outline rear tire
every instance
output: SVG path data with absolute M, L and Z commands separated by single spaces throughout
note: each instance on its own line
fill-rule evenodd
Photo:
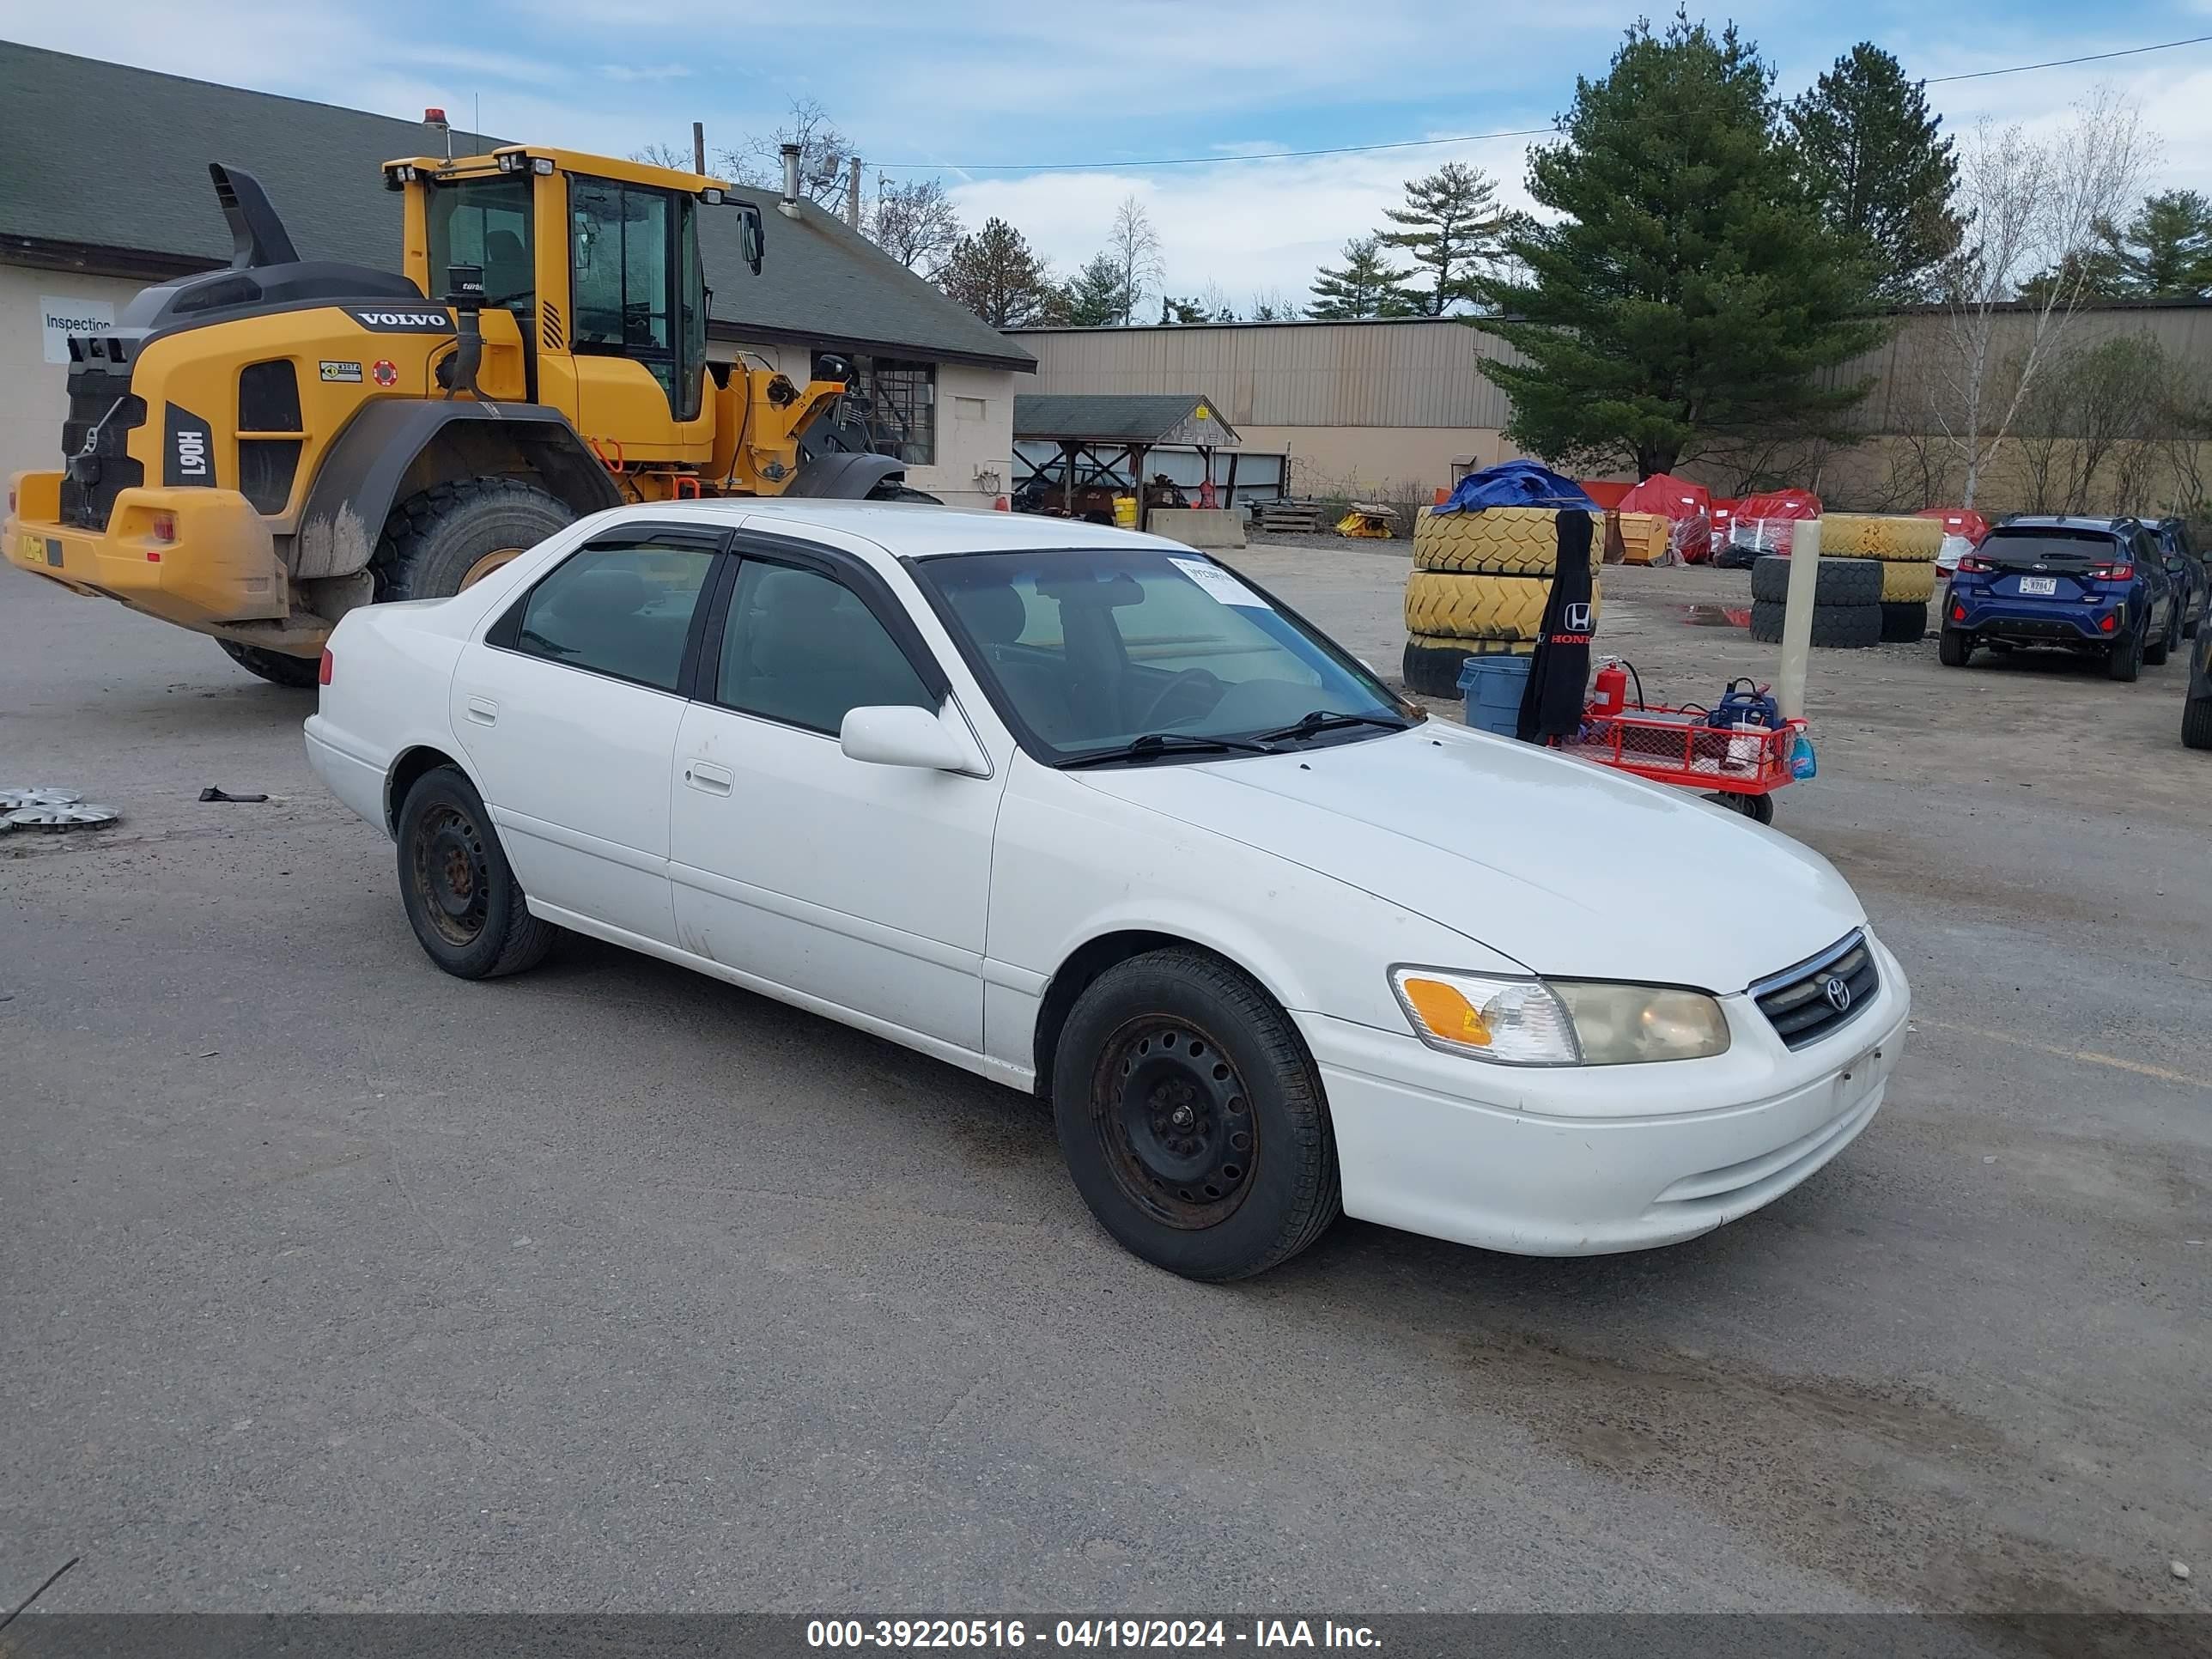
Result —
M 220 639 L 216 642 L 234 662 L 265 681 L 290 689 L 314 689 L 319 678 L 319 659 L 298 657 L 263 648 L 243 645 L 227 639 Z
M 398 822 L 398 869 L 404 907 L 419 942 L 438 967 L 458 978 L 488 979 L 522 971 L 540 963 L 559 937 L 561 929 L 531 915 L 477 790 L 457 768 L 441 765 L 423 775 L 410 789 Z
M 2185 701 L 2181 731 L 2183 745 L 2196 750 L 2212 750 L 2212 695 Z
M 1939 662 L 1944 666 L 1966 667 L 1975 647 L 1970 635 L 1960 630 L 1945 628 L 1939 634 Z
M 2106 656 L 2106 668 L 2109 678 L 2116 682 L 2132 683 L 2137 679 L 2147 653 L 2142 629 L 2132 631 L 2129 638 L 2116 641 Z
M 511 478 L 478 477 L 438 486 L 399 503 L 389 516 L 371 568 L 379 602 L 443 598 L 460 592 L 465 578 L 493 555 L 507 549 L 526 550 L 572 523 L 578 515 L 566 503 L 538 486 Z
M 1340 1212 L 1340 1187 L 1334 1144 L 1319 1074 L 1286 1016 L 1248 977 L 1218 960 L 1190 949 L 1168 949 L 1130 959 L 1102 974 L 1078 999 L 1056 1046 L 1052 1090 L 1059 1138 L 1073 1180 L 1094 1216 L 1126 1249 L 1152 1264 L 1195 1280 L 1218 1281 L 1246 1277 L 1279 1264 L 1312 1244 Z

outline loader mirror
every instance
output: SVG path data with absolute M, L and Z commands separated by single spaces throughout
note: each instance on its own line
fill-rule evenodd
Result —
M 750 204 L 739 204 L 740 220 L 740 238 L 742 256 L 752 274 L 758 276 L 762 271 L 764 251 L 764 228 L 763 217 L 758 206 Z

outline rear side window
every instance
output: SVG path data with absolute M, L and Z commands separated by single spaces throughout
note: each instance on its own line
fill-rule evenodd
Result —
M 659 544 L 648 538 L 629 543 L 595 544 L 572 556 L 537 586 L 524 601 L 513 648 L 560 663 L 672 692 L 678 688 L 691 620 L 714 566 L 714 553 L 695 546 Z
M 934 710 L 939 706 L 897 642 L 856 592 L 815 570 L 746 560 L 732 595 L 720 660 L 716 700 L 725 707 L 823 733 L 836 734 L 846 714 L 854 708 L 908 705 Z

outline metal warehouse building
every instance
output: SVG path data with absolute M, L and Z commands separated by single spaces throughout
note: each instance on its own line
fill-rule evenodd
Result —
M 384 189 L 379 164 L 400 156 L 442 153 L 444 135 L 405 121 L 0 42 L 0 106 L 9 112 L 5 167 L 0 169 L 0 473 L 58 465 L 69 332 L 107 325 L 141 286 L 228 264 L 230 239 L 205 171 L 210 160 L 242 167 L 260 178 L 304 257 L 399 269 L 401 200 Z M 854 358 L 879 401 L 897 407 L 908 483 L 956 503 L 987 505 L 1012 484 L 1013 393 L 1030 388 L 1030 355 L 878 251 L 834 216 L 800 202 L 795 217 L 778 212 L 774 191 L 740 190 L 763 207 L 769 238 L 763 274 L 753 277 L 738 258 L 732 215 L 702 215 L 702 246 L 713 297 L 708 356 L 723 361 L 750 350 L 803 383 L 818 351 Z M 507 142 L 455 133 L 456 153 Z

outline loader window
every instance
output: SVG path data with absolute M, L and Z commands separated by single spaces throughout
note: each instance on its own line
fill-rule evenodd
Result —
M 571 252 L 575 319 L 574 349 L 578 354 L 623 356 L 642 364 L 660 383 L 677 419 L 691 420 L 699 413 L 704 355 L 703 281 L 698 259 L 693 202 L 666 191 L 578 177 L 571 184 Z
M 485 305 L 514 312 L 526 339 L 532 337 L 535 300 L 535 272 L 531 177 L 526 173 L 464 179 L 436 185 L 430 192 L 428 206 L 431 298 L 438 298 L 449 265 L 477 264 L 484 270 Z

